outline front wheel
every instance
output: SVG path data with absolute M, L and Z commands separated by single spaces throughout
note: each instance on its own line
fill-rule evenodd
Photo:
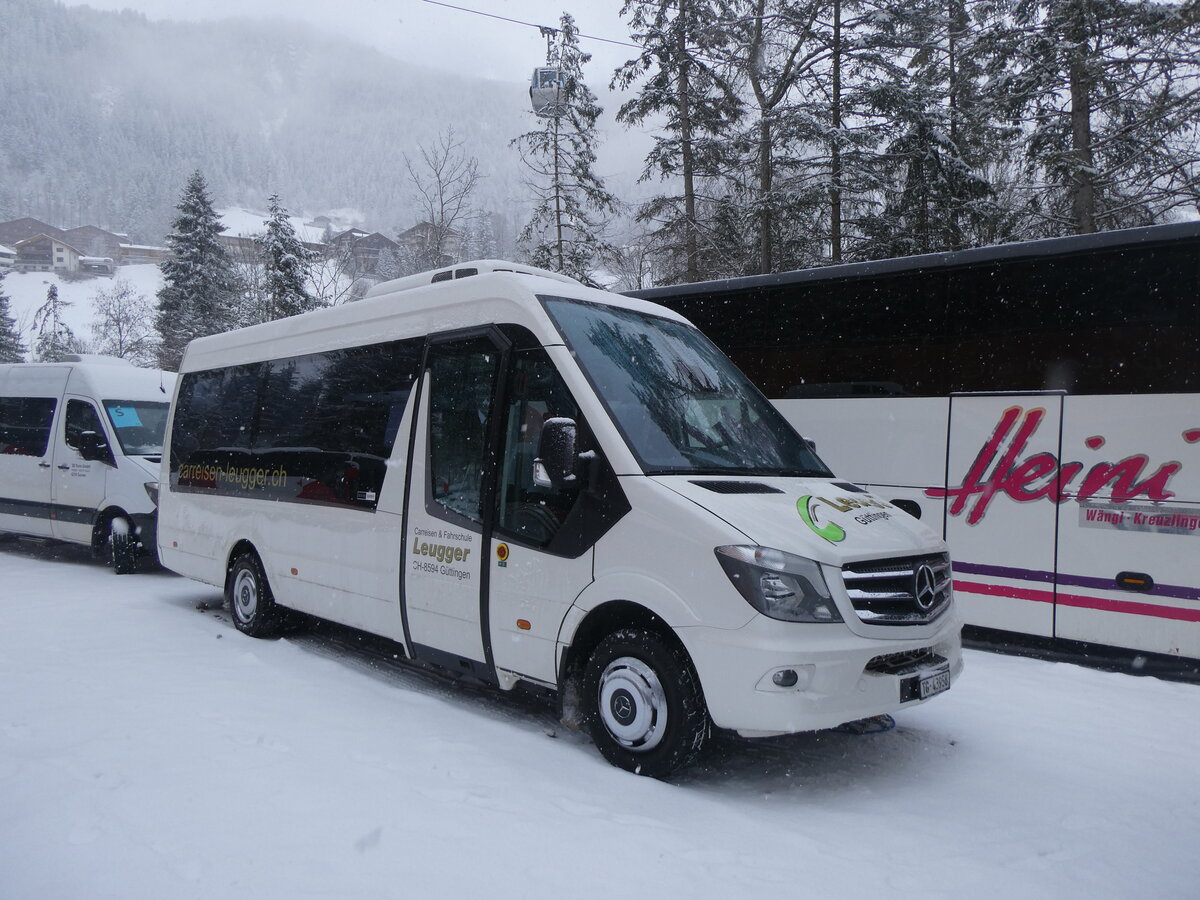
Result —
M 116 516 L 110 521 L 108 540 L 110 559 L 114 573 L 118 575 L 129 574 L 137 569 L 138 547 L 132 524 L 125 518 L 121 516 Z
M 236 559 L 229 572 L 226 585 L 226 595 L 235 627 L 242 632 L 255 637 L 269 637 L 277 632 L 282 622 L 282 612 L 276 605 L 259 559 L 255 553 L 244 553 Z
M 651 631 L 625 627 L 602 639 L 589 659 L 583 673 L 583 694 L 591 736 L 603 756 L 611 763 L 630 772 L 657 778 L 665 778 L 692 762 L 709 734 L 709 720 L 699 680 L 685 650 Z

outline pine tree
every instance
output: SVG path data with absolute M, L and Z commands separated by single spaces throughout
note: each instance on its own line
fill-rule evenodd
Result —
M 222 228 L 209 196 L 204 178 L 197 169 L 190 177 L 177 206 L 178 214 L 172 224 L 173 232 L 165 239 L 173 254 L 159 266 L 165 281 L 157 296 L 156 328 L 161 338 L 158 360 L 160 368 L 177 370 L 187 344 L 195 338 L 228 330 L 236 325 L 239 296 L 239 284 L 229 254 L 218 238 Z
M 706 226 L 700 219 L 702 180 L 721 175 L 720 154 L 715 154 L 716 140 L 738 119 L 742 106 L 731 84 L 714 65 L 709 52 L 724 40 L 720 3 L 715 0 L 679 0 L 647 4 L 638 0 L 625 0 L 620 15 L 628 15 L 632 40 L 642 47 L 641 54 L 617 70 L 612 85 L 623 88 L 639 84 L 638 94 L 621 106 L 616 119 L 628 126 L 665 117 L 662 129 L 657 132 L 641 178 L 678 179 L 679 193 L 661 194 L 644 203 L 637 214 L 640 221 L 658 223 L 653 232 L 657 246 L 680 262 L 664 278 L 671 282 L 695 282 L 708 275 L 701 270 L 701 252 Z
M 996 152 L 996 127 L 978 116 L 986 108 L 977 98 L 977 70 L 973 64 L 965 4 L 959 0 L 926 0 L 917 3 L 905 2 L 893 8 L 875 42 L 897 62 L 874 67 L 881 77 L 863 91 L 865 110 L 878 119 L 877 129 L 887 136 L 872 161 L 879 197 L 879 208 L 862 218 L 856 248 L 859 255 L 871 258 L 909 255 L 970 247 L 994 236 L 1000 213 L 993 190 L 981 174 L 981 163 Z
M 592 266 L 610 248 L 603 236 L 606 225 L 605 215 L 616 212 L 617 199 L 608 191 L 595 171 L 596 122 L 602 109 L 583 80 L 582 67 L 592 58 L 578 47 L 578 33 L 571 15 L 563 13 L 557 35 L 557 52 L 552 54 L 554 63 L 561 69 L 563 80 L 562 96 L 564 108 L 561 114 L 547 117 L 540 129 L 523 134 L 512 142 L 519 147 L 531 176 L 527 185 L 537 198 L 532 214 L 521 234 L 528 262 L 590 282 Z
M 1159 222 L 1171 209 L 1195 203 L 1200 154 L 1195 124 L 1200 114 L 1200 26 L 1193 7 L 1140 0 L 1013 0 L 1001 5 L 981 38 L 989 52 L 996 91 L 1023 126 L 1027 135 L 1026 174 L 1037 195 L 1049 199 L 1037 212 L 1045 222 L 1044 233 L 1087 232 Z
M 295 315 L 318 308 L 322 304 L 308 291 L 309 273 L 317 254 L 304 246 L 296 234 L 287 212 L 282 206 L 278 195 L 272 195 L 268 201 L 269 218 L 264 222 L 267 231 L 257 241 L 264 261 L 265 275 L 265 308 L 262 321 L 269 321 Z
M 26 348 L 16 327 L 15 321 L 10 314 L 10 299 L 4 292 L 3 282 L 7 272 L 0 272 L 0 363 L 17 363 L 25 361 Z
M 67 354 L 78 352 L 81 348 L 71 329 L 62 318 L 65 310 L 71 303 L 60 298 L 57 285 L 51 284 L 48 289 L 45 302 L 34 314 L 34 327 L 37 332 L 34 349 L 37 360 L 43 362 L 53 362 L 63 360 Z
M 824 77 L 830 52 L 815 26 L 825 6 L 822 2 L 805 3 L 798 0 L 721 0 L 729 37 L 717 52 L 728 81 L 745 97 L 745 114 L 727 147 L 735 153 L 730 165 L 739 172 L 738 179 L 745 192 L 746 210 L 755 242 L 755 275 L 803 264 L 803 251 L 797 252 L 795 245 L 809 243 L 808 228 L 799 227 L 828 196 L 822 185 L 792 177 L 809 167 L 804 142 L 818 135 L 809 117 L 797 114 L 801 84 Z M 738 191 L 728 191 L 725 202 L 739 202 Z

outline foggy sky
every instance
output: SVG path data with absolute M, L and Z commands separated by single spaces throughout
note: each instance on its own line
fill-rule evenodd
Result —
M 421 65 L 449 69 L 502 81 L 522 81 L 544 60 L 547 44 L 537 29 L 438 6 L 419 0 L 65 0 L 66 5 L 85 5 L 104 10 L 134 9 L 153 19 L 197 20 L 233 17 L 280 18 L 301 21 L 327 32 L 362 42 L 398 58 Z M 556 26 L 565 8 L 572 14 L 581 33 L 628 42 L 627 22 L 618 15 L 622 0 L 465 0 L 445 0 L 450 4 L 532 23 Z M 583 39 L 580 46 L 594 57 L 584 72 L 595 93 L 604 95 L 613 70 L 636 53 L 636 48 Z

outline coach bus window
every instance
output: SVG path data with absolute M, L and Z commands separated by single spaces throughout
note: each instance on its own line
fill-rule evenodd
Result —
M 0 398 L 0 454 L 13 455 L 42 456 L 46 453 L 57 400 L 50 398 L 15 398 Z

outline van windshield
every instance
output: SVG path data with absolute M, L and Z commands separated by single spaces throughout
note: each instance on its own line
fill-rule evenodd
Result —
M 684 323 L 632 311 L 569 299 L 542 296 L 542 302 L 595 390 L 647 474 L 726 474 L 831 477 L 829 470 L 768 400 L 748 380 L 704 335 Z
M 105 400 L 103 404 L 124 454 L 128 456 L 161 456 L 169 404 L 165 402 L 122 400 Z

